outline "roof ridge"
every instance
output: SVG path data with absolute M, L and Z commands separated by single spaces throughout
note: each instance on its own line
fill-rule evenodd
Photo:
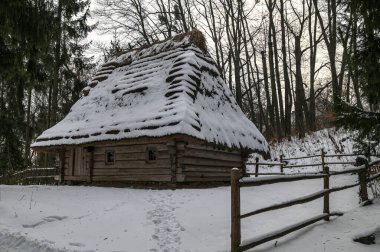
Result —
M 181 42 L 188 38 L 188 42 L 195 45 L 205 53 L 208 53 L 207 46 L 207 42 L 202 32 L 195 28 L 188 32 L 182 33 L 181 33 L 163 40 L 159 40 L 149 44 L 146 44 L 136 48 L 132 48 L 128 50 L 124 50 L 119 52 L 114 53 L 111 58 L 118 57 L 133 52 L 139 52 L 143 50 L 151 48 L 154 46 L 165 43 L 171 41 L 177 42 Z

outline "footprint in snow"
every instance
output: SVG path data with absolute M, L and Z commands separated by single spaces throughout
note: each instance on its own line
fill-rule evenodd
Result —
M 154 233 L 151 237 L 157 242 L 159 247 L 159 251 L 168 252 L 179 252 L 181 243 L 180 236 L 180 232 L 185 230 L 180 224 L 176 218 L 174 212 L 177 207 L 174 206 L 178 203 L 171 197 L 173 194 L 167 194 L 164 192 L 156 192 L 149 195 L 148 201 L 154 205 L 154 209 L 147 212 L 147 219 L 152 221 L 155 226 Z M 158 251 L 154 249 L 150 251 Z
M 84 247 L 85 245 L 81 243 L 75 242 L 70 242 L 69 245 L 71 246 L 80 247 Z
M 121 207 L 122 207 L 128 203 L 125 202 L 121 202 L 116 204 L 112 207 L 107 209 L 104 209 L 105 212 L 107 212 L 115 210 Z
M 45 224 L 51 222 L 57 221 L 61 221 L 67 218 L 67 216 L 48 216 L 41 219 L 43 220 L 32 224 L 23 224 L 22 227 L 25 228 L 34 228 L 43 224 Z

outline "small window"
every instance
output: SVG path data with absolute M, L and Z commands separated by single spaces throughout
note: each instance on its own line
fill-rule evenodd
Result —
M 115 151 L 113 150 L 107 150 L 106 153 L 106 164 L 111 165 L 115 163 Z
M 153 147 L 149 147 L 148 149 L 147 147 L 146 156 L 148 162 L 156 161 L 157 159 L 157 149 Z

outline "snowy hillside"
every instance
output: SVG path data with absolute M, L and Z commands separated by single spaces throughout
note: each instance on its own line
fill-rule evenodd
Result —
M 303 157 L 307 156 L 318 155 L 321 153 L 321 149 L 323 148 L 326 155 L 345 154 L 350 154 L 359 152 L 355 148 L 352 132 L 341 130 L 335 130 L 334 128 L 324 129 L 307 135 L 302 139 L 293 136 L 290 141 L 286 140 L 279 143 L 272 143 L 270 147 L 271 149 L 271 159 L 267 162 L 278 162 L 281 154 L 286 158 Z M 311 157 L 313 158 L 291 160 L 286 162 L 290 165 L 297 165 L 315 163 L 321 163 L 321 157 Z M 326 157 L 325 162 L 355 162 L 356 156 L 352 157 Z M 291 173 L 297 172 L 318 171 L 322 170 L 322 166 L 319 166 L 306 168 L 302 167 L 284 171 Z M 344 169 L 345 167 L 352 166 L 349 164 L 345 164 L 341 165 L 329 165 L 330 168 L 338 170 Z M 280 167 L 261 167 L 266 171 L 278 172 Z M 248 162 L 255 162 L 256 157 L 263 161 L 262 156 L 253 154 Z M 253 165 L 248 165 L 248 169 L 253 169 Z
M 353 146 L 354 144 L 352 137 L 352 132 L 348 132 L 343 130 L 336 130 L 333 128 L 328 128 L 309 134 L 303 139 L 298 139 L 297 137 L 293 137 L 291 141 L 284 141 L 280 143 L 276 143 L 272 145 L 271 155 L 274 157 L 278 157 L 282 154 L 286 157 L 291 158 L 289 157 L 311 156 L 309 155 L 319 154 L 322 147 L 327 154 L 334 154 L 353 153 L 355 150 Z

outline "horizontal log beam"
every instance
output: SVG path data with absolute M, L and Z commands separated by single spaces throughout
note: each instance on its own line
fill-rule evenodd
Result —
M 325 162 L 326 165 L 330 165 L 343 164 L 355 164 L 355 162 L 345 162 L 341 161 L 343 162 Z
M 283 166 L 284 170 L 286 168 L 293 168 L 304 167 L 315 166 L 319 166 L 323 164 L 321 163 L 317 163 L 315 164 L 309 164 L 293 165 L 289 165 Z
M 285 167 L 286 163 L 261 163 L 249 162 L 245 164 L 248 165 L 258 165 L 273 166 L 279 166 L 284 165 Z
M 322 155 L 318 154 L 316 155 L 306 156 L 298 157 L 288 158 L 284 158 L 281 160 L 286 161 L 300 159 L 304 159 L 316 157 L 320 157 Z
M 285 202 L 277 204 L 271 205 L 272 206 L 262 208 L 242 215 L 241 214 L 241 218 L 246 218 L 255 215 L 265 212 L 271 211 L 283 208 L 292 206 L 294 205 L 306 203 L 317 199 L 322 197 L 327 193 L 329 193 L 329 190 L 321 190 L 321 191 L 302 197 Z
M 245 251 L 272 240 L 277 239 L 295 231 L 296 231 L 328 217 L 333 216 L 341 216 L 344 214 L 340 212 L 333 212 L 329 214 L 322 214 L 309 219 L 304 221 L 299 222 L 295 224 L 284 228 L 277 231 L 262 235 L 256 238 L 244 241 L 242 243 L 239 247 L 239 251 Z
M 337 175 L 351 173 L 357 173 L 361 171 L 366 170 L 366 167 L 362 167 L 358 168 L 348 169 L 341 171 L 332 171 L 331 170 L 330 175 Z
M 284 173 L 261 173 L 249 172 L 244 173 L 247 175 L 259 175 L 257 176 L 262 175 L 287 175 Z
M 244 178 L 239 181 L 240 188 L 241 187 L 259 186 L 263 185 L 276 183 L 283 182 L 288 182 L 304 180 L 315 179 L 319 179 L 324 177 L 327 175 L 321 174 L 307 174 L 305 175 L 286 175 L 269 177 L 261 178 L 250 178 L 248 179 Z

